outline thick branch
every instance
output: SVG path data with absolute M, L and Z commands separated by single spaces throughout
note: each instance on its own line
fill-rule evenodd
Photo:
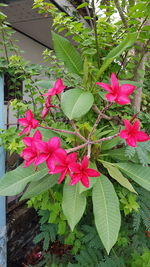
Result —
M 89 145 L 87 144 L 89 143 L 84 143 L 84 144 L 77 146 L 73 148 L 71 148 L 65 151 L 68 153 L 74 152 L 83 148 Z
M 106 115 L 102 113 L 96 105 L 97 104 L 93 104 L 92 108 L 95 113 L 99 115 L 101 113 L 102 114 L 102 118 L 106 119 L 107 120 L 112 120 L 113 119 L 112 115 L 111 117 Z
M 86 138 L 80 134 L 75 124 L 72 120 L 70 120 L 70 124 L 71 124 L 76 134 L 79 138 L 85 142 L 87 142 Z
M 50 130 L 57 132 L 69 134 L 73 135 L 77 135 L 77 133 L 75 132 L 70 131 L 66 130 L 59 129 L 47 126 L 45 126 L 39 125 L 39 127 Z
M 98 38 L 97 29 L 96 20 L 96 16 L 95 5 L 94 0 L 92 0 L 92 4 L 93 14 L 94 30 L 95 38 L 96 45 L 97 55 L 97 59 L 98 67 L 100 67 L 100 58 L 99 53 Z
M 102 138 L 95 141 L 90 141 L 90 144 L 95 144 L 106 141 L 111 140 L 120 135 L 119 134 L 118 132 L 116 135 L 115 133 L 115 135 Z
M 128 29 L 128 25 L 125 17 L 119 2 L 118 0 L 114 0 L 115 5 L 119 13 L 121 19 L 126 29 L 127 27 Z
M 113 103 L 108 103 L 99 114 L 95 123 L 88 137 L 88 140 L 90 140 L 92 135 L 93 135 L 94 132 L 99 123 L 103 116 L 103 114 L 112 104 Z

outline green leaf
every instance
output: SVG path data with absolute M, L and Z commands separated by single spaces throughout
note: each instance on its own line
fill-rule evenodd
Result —
M 111 158 L 116 161 L 124 161 L 122 162 L 128 161 L 128 159 L 125 155 L 125 148 L 121 148 L 117 149 L 105 151 L 105 154 Z
M 33 83 L 41 89 L 47 89 L 47 90 L 51 88 L 53 88 L 55 82 L 53 81 L 45 80 L 41 80 L 39 81 L 35 81 L 37 82 Z
M 52 31 L 52 36 L 54 47 L 55 52 L 58 59 L 63 61 L 66 67 L 71 72 L 82 76 L 83 68 L 83 63 L 81 57 L 81 56 L 73 45 L 65 38 L 53 32 Z
M 115 179 L 119 183 L 130 191 L 136 193 L 137 195 L 137 193 L 134 189 L 130 182 L 129 182 L 127 178 L 125 178 L 119 170 L 119 169 L 115 167 L 112 163 L 106 162 L 101 161 L 103 165 L 108 171 L 111 177 Z
M 79 183 L 73 186 L 71 186 L 69 185 L 69 181 L 66 181 L 68 182 L 64 184 L 63 193 L 63 197 L 62 206 L 63 212 L 67 219 L 69 225 L 72 231 L 74 230 L 74 228 L 81 218 L 85 210 L 86 204 L 86 198 L 83 194 L 79 194 Z
M 122 172 L 123 171 L 126 174 L 133 180 L 144 188 L 150 191 L 150 168 L 148 167 L 144 167 L 138 164 L 126 163 L 115 163 L 114 165 L 118 166 Z
M 120 137 L 118 137 L 114 138 L 114 139 L 102 142 L 101 151 L 103 151 L 111 149 L 117 145 L 120 141 Z
M 2 179 L 0 181 L 0 195 L 3 196 L 11 196 L 16 195 L 23 191 L 23 190 L 28 183 L 32 181 L 37 180 L 37 181 L 41 179 L 47 175 L 48 169 L 47 171 L 47 166 L 44 164 L 43 164 L 39 166 L 37 171 L 34 171 L 34 169 L 32 165 L 27 168 L 23 168 L 23 165 L 20 165 L 19 167 L 12 171 L 6 173 Z
M 121 218 L 119 206 L 119 201 L 113 186 L 106 176 L 102 175 L 101 175 L 100 179 L 98 179 L 96 184 L 94 185 L 92 195 L 94 214 L 96 227 L 99 235 L 104 246 L 108 254 L 113 246 L 116 242 L 117 240 L 121 222 Z
M 90 4 L 86 3 L 83 3 L 76 8 L 78 9 L 83 8 L 88 6 Z
M 90 92 L 86 92 L 80 89 L 71 89 L 73 90 L 68 90 L 68 91 L 62 94 L 61 102 L 61 106 L 64 113 L 70 120 L 79 118 L 84 115 L 89 111 L 93 104 L 94 100 L 93 96 Z
M 39 181 L 35 181 L 31 182 L 27 189 L 21 198 L 21 200 L 27 199 L 38 195 L 42 193 L 52 187 L 57 183 L 59 175 L 58 174 L 56 175 L 51 175 L 47 174 L 44 178 Z
M 113 61 L 114 59 L 118 57 L 128 48 L 134 44 L 137 38 L 137 33 L 129 33 L 125 39 L 116 47 L 111 50 L 106 57 L 103 64 L 102 65 L 98 73 L 98 75 L 97 80 L 101 75 Z

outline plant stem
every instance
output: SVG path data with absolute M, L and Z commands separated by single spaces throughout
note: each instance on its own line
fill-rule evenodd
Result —
M 77 135 L 76 132 L 74 132 L 66 130 L 59 129 L 47 126 L 45 126 L 39 125 L 39 127 L 50 130 L 62 133 L 70 134 L 75 135 Z
M 6 43 L 4 30 L 2 28 L 1 31 L 3 40 L 3 44 L 5 52 L 5 55 L 8 63 L 9 63 L 9 59 L 7 49 Z
M 92 135 L 93 135 L 94 131 L 98 125 L 103 116 L 103 113 L 114 103 L 108 103 L 99 114 L 95 123 L 88 137 L 88 140 L 90 140 Z
M 98 68 L 100 68 L 100 58 L 99 54 L 98 39 L 97 29 L 96 20 L 96 14 L 94 0 L 92 0 L 92 4 L 93 14 L 93 19 L 94 29 L 95 39 L 97 54 L 97 58 Z
M 118 11 L 121 19 L 126 29 L 128 28 L 128 26 L 126 18 L 124 15 L 123 11 L 118 0 L 114 0 L 114 5 L 115 3 L 116 8 Z
M 84 144 L 77 146 L 73 148 L 67 149 L 66 152 L 69 153 L 79 150 L 89 145 L 87 144 L 89 143 L 84 143 Z
M 91 149 L 91 145 L 93 144 L 97 144 L 101 142 L 111 140 L 116 137 L 119 136 L 119 133 L 116 134 L 112 136 L 102 138 L 95 141 L 88 141 L 85 143 L 81 145 L 77 146 L 73 148 L 71 148 L 65 151 L 68 153 L 70 153 L 81 149 L 87 146 L 88 146 L 88 155 L 86 156 L 90 157 Z
M 120 135 L 119 134 L 118 132 L 116 135 L 115 133 L 115 135 L 102 138 L 95 141 L 90 141 L 90 144 L 95 144 L 105 141 L 111 140 Z
M 91 151 L 91 144 L 88 144 L 88 150 L 87 155 L 88 159 L 90 159 Z
M 79 132 L 75 124 L 72 120 L 70 120 L 70 124 L 71 124 L 76 134 L 79 138 L 85 142 L 87 142 L 87 139 L 79 133 Z

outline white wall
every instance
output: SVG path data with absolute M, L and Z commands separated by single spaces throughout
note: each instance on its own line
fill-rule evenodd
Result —
M 14 38 L 18 40 L 17 44 L 20 48 L 20 49 L 24 51 L 24 53 L 20 55 L 24 58 L 24 59 L 29 61 L 30 63 L 34 64 L 38 64 L 47 65 L 48 67 L 48 63 L 43 61 L 42 52 L 46 49 L 45 47 L 20 33 L 16 32 L 14 35 Z M 9 106 L 9 123 L 12 124 L 17 123 L 17 118 L 14 116 L 15 112 L 14 113 L 11 106 Z M 5 119 L 5 123 L 6 125 L 7 117 L 7 106 L 6 104 L 4 110 Z M 23 99 L 27 99 L 29 97 L 24 93 Z

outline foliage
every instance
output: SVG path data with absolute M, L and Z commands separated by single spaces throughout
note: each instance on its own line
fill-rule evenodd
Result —
M 35 65 L 30 65 L 18 55 L 18 48 L 12 44 L 11 38 L 12 33 L 6 22 L 5 14 L 0 14 L 0 28 L 3 38 L 2 43 L 5 53 L 0 62 L 0 73 L 7 72 L 11 76 L 12 84 L 19 86 L 19 81 L 25 81 L 25 91 L 31 99 L 23 102 L 15 99 L 11 104 L 16 112 L 16 117 L 21 117 L 19 121 L 31 133 L 30 137 L 23 137 L 23 144 L 18 134 L 18 129 L 12 128 L 0 135 L 5 148 L 13 152 L 21 153 L 25 163 L 11 172 L 7 173 L 0 182 L 0 195 L 15 195 L 26 189 L 21 199 L 29 199 L 28 206 L 33 206 L 41 217 L 40 222 L 41 226 L 39 235 L 35 238 L 35 242 L 43 242 L 43 250 L 48 251 L 50 243 L 58 241 L 71 246 L 71 250 L 66 261 L 68 266 L 116 266 L 128 266 L 132 264 L 149 264 L 148 253 L 144 250 L 149 246 L 143 231 L 149 231 L 149 209 L 147 203 L 149 197 L 145 190 L 150 190 L 149 147 L 149 141 L 141 143 L 136 146 L 137 142 L 149 140 L 149 136 L 139 129 L 139 123 L 131 108 L 124 105 L 130 102 L 130 95 L 134 85 L 139 89 L 148 79 L 145 74 L 141 74 L 139 67 L 144 56 L 141 50 L 134 58 L 133 50 L 136 43 L 136 49 L 144 45 L 144 53 L 148 46 L 149 38 L 148 29 L 145 24 L 148 20 L 149 15 L 147 11 L 149 5 L 145 0 L 140 3 L 119 1 L 126 13 L 121 12 L 115 1 L 110 1 L 107 5 L 101 3 L 99 7 L 102 11 L 102 15 L 95 13 L 94 1 L 92 1 L 93 14 L 88 17 L 90 24 L 85 21 L 81 22 L 76 12 L 72 17 L 60 11 L 52 4 L 39 0 L 35 0 L 33 8 L 39 8 L 39 13 L 49 13 L 53 18 L 53 25 L 58 33 L 52 31 L 52 36 L 55 53 L 46 50 L 43 54 L 45 59 L 52 63 L 52 69 Z M 59 265 L 59 260 L 51 255 L 45 254 L 44 264 Z M 111 87 L 108 81 L 111 72 L 116 72 L 119 77 L 119 82 L 114 73 L 111 76 Z M 117 10 L 122 20 L 113 21 Z M 119 125 L 123 125 L 123 118 L 126 118 L 125 128 L 120 131 Z M 140 81 L 135 79 L 136 67 L 139 71 Z M 100 92 L 97 83 L 109 93 Z M 76 42 L 74 46 L 66 37 L 68 36 Z M 35 118 L 40 130 L 35 131 Z M 46 76 L 46 80 L 40 80 L 39 74 Z M 87 2 L 77 8 L 89 7 Z M 15 54 L 11 57 L 7 57 L 10 50 Z M 58 34 L 65 31 L 65 38 Z M 143 233 L 137 233 L 140 226 Z M 142 246 L 140 249 L 140 239 L 142 235 Z M 142 122 L 145 127 L 146 116 Z M 125 142 L 131 146 L 126 148 Z M 137 255 L 133 254 L 137 247 Z M 123 219 L 121 227 L 121 214 Z M 136 233 L 132 238 L 134 229 Z M 103 82 L 98 82 L 101 77 Z M 129 251 L 129 243 L 132 255 Z M 70 154 L 73 158 L 71 163 Z M 47 96 L 46 101 L 43 96 Z

